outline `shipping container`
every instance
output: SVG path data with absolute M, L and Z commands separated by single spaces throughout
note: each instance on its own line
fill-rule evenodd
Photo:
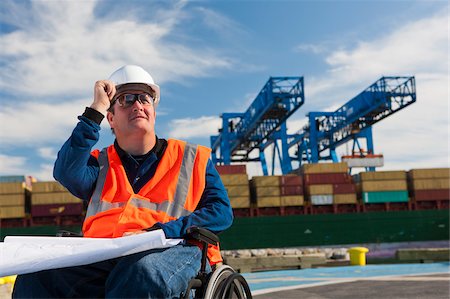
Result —
M 26 189 L 25 188 L 25 183 L 23 182 L 4 182 L 0 183 L 0 194 L 24 194 Z
M 392 180 L 406 180 L 407 176 L 407 175 L 406 171 L 374 171 L 372 172 L 362 172 L 358 174 L 355 176 L 357 181 L 361 181 Z
M 46 181 L 44 182 L 36 182 L 32 183 L 32 192 L 35 193 L 58 192 L 67 192 L 69 191 L 58 182 L 54 181 Z
M 263 207 L 280 207 L 281 205 L 281 201 L 280 196 L 267 196 L 263 197 L 258 197 L 257 200 L 257 206 L 258 208 Z
M 233 209 L 240 208 L 249 208 L 250 206 L 250 199 L 247 195 L 247 197 L 243 196 L 244 197 L 230 197 L 230 202 Z
M 225 175 L 220 175 L 222 181 L 225 186 L 238 185 L 248 185 L 248 178 L 247 174 L 223 174 Z
M 450 189 L 450 180 L 447 178 L 434 178 L 432 179 L 415 179 L 411 181 L 410 182 L 411 188 L 415 190 L 422 190 L 443 189 Z
M 347 194 L 334 194 L 333 197 L 333 203 L 336 204 L 356 204 L 358 203 L 356 194 L 354 193 L 349 193 Z
M 305 184 L 309 185 L 314 184 L 339 184 L 352 183 L 352 177 L 347 173 L 316 173 L 312 174 L 305 174 L 304 177 Z
M 430 168 L 428 169 L 411 169 L 408 173 L 408 178 L 411 179 L 421 179 L 442 178 L 450 178 L 450 168 Z
M 281 206 L 303 206 L 304 204 L 304 196 L 302 195 L 292 195 L 290 196 L 281 196 L 280 198 L 281 202 Z
M 280 195 L 282 196 L 299 195 L 303 195 L 303 187 L 301 186 L 281 186 L 280 189 Z
M 26 214 L 25 213 L 25 208 L 23 205 L 19 205 L 17 206 L 4 206 L 0 208 L 0 219 L 23 218 L 25 218 Z
M 31 208 L 31 216 L 34 217 L 57 216 L 60 215 L 78 215 L 76 216 L 82 215 L 83 211 L 83 203 L 69 203 L 67 204 L 54 204 L 32 205 Z
M 252 176 L 251 182 L 252 186 L 259 187 L 259 186 L 263 187 L 272 186 L 280 186 L 280 177 L 278 176 L 254 176 L 253 178 Z
M 306 187 L 308 195 L 314 195 L 333 194 L 333 185 L 331 184 L 320 184 L 315 185 L 309 185 Z
M 436 190 L 415 190 L 414 193 L 414 197 L 416 201 L 422 201 L 443 200 L 450 200 L 450 190 L 448 189 L 440 189 Z
M 333 195 L 329 194 L 323 194 L 321 195 L 311 195 L 310 197 L 310 201 L 312 205 L 331 205 L 333 202 Z
M 254 196 L 256 196 L 258 198 L 262 196 L 280 196 L 280 187 L 276 186 L 271 186 L 267 187 L 255 187 L 253 188 Z
M 250 191 L 248 185 L 242 186 L 236 185 L 232 186 L 234 185 L 230 186 L 225 186 L 225 188 L 229 197 L 249 197 L 250 195 Z
M 408 202 L 408 191 L 399 190 L 397 191 L 385 191 L 363 192 L 362 194 L 362 198 L 364 203 L 376 203 L 397 202 Z
M 0 184 L 5 183 L 23 183 L 25 189 L 31 190 L 31 186 L 33 182 L 36 182 L 36 178 L 32 177 L 33 176 L 19 175 L 14 175 L 10 176 L 0 176 Z
M 0 197 L 0 207 L 13 206 L 24 206 L 25 204 L 25 194 L 1 194 Z
M 306 164 L 302 165 L 302 171 L 304 174 L 321 173 L 347 173 L 348 171 L 348 167 L 347 163 L 342 162 L 340 163 L 316 163 Z
M 361 192 L 383 191 L 401 191 L 399 190 L 405 191 L 408 189 L 407 186 L 407 181 L 405 180 L 392 180 L 390 181 L 363 181 L 359 183 L 361 187 Z
M 279 177 L 280 179 L 280 185 L 283 186 L 303 186 L 303 178 L 302 176 L 294 175 L 283 175 Z
M 216 165 L 215 167 L 220 175 L 241 174 L 246 174 L 246 165 Z
M 356 188 L 354 184 L 333 184 L 333 194 L 341 194 L 356 193 Z
M 8 176 L 0 176 L 0 183 L 4 183 L 9 182 L 7 183 L 16 182 L 25 182 L 25 176 L 23 175 L 12 175 Z
M 48 204 L 73 203 L 80 203 L 82 200 L 74 196 L 69 192 L 54 192 L 40 193 L 32 192 L 31 197 L 31 205 Z

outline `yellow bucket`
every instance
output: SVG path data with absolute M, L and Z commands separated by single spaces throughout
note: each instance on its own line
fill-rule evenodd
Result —
M 347 250 L 350 255 L 350 264 L 353 265 L 363 266 L 366 265 L 366 253 L 369 251 L 368 248 L 362 247 L 352 247 L 354 248 L 350 248 Z

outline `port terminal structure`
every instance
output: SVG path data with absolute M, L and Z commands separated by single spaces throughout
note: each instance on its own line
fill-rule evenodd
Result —
M 242 113 L 225 113 L 221 114 L 222 126 L 218 135 L 210 136 L 213 162 L 218 165 L 229 165 L 233 163 L 260 162 L 264 176 L 269 174 L 264 150 L 273 144 L 273 152 L 271 156 L 271 175 L 275 173 L 275 161 L 278 159 L 282 174 L 287 174 L 293 171 L 292 163 L 297 160 L 300 166 L 305 163 L 317 163 L 324 160 L 330 160 L 336 163 L 340 160 L 336 152 L 336 148 L 348 142 L 352 143 L 352 154 L 340 158 L 347 163 L 350 169 L 354 167 L 364 167 L 368 171 L 374 171 L 376 167 L 383 166 L 383 156 L 374 152 L 374 144 L 372 134 L 372 126 L 376 123 L 410 105 L 416 101 L 416 85 L 414 76 L 383 76 L 363 91 L 333 112 L 316 111 L 307 113 L 307 124 L 300 130 L 294 134 L 287 134 L 286 120 L 305 103 L 304 84 L 303 77 L 270 77 L 267 82 L 246 111 Z M 249 154 L 254 151 L 259 151 L 257 156 Z

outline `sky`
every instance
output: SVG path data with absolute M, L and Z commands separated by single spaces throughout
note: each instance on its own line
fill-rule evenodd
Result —
M 334 111 L 383 76 L 416 76 L 417 102 L 372 126 L 375 152 L 384 155 L 385 165 L 378 170 L 408 170 L 416 168 L 449 167 L 449 5 L 447 1 L 332 1 L 219 0 L 213 1 L 18 1 L 1 0 L 0 8 L 0 175 L 31 175 L 40 180 L 53 180 L 52 171 L 57 152 L 70 135 L 84 109 L 92 103 L 94 81 L 108 78 L 113 71 L 126 64 L 140 65 L 150 73 L 161 88 L 161 100 L 157 109 L 156 132 L 160 138 L 175 138 L 210 146 L 209 136 L 218 134 L 221 123 L 220 115 L 225 112 L 244 112 L 271 76 L 303 76 L 305 84 L 305 103 L 287 121 L 288 132 L 295 133 L 304 126 L 308 111 Z M 102 148 L 112 143 L 114 138 L 104 120 L 97 148 Z M 261 166 L 255 162 L 246 167 L 250 175 L 261 175 Z M 337 149 L 339 154 L 349 153 L 347 145 Z

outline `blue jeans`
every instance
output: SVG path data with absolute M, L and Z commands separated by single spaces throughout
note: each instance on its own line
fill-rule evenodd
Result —
M 43 271 L 18 276 L 14 286 L 13 298 L 176 298 L 186 290 L 189 280 L 197 275 L 200 269 L 201 261 L 201 251 L 197 246 L 183 245 L 177 245 L 169 248 L 152 250 L 88 265 Z

